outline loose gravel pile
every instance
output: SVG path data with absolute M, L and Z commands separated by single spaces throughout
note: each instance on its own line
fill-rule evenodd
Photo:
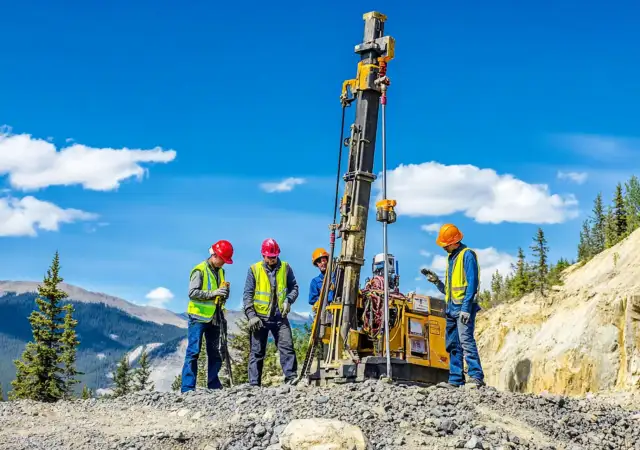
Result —
M 96 399 L 44 404 L 27 401 L 0 403 L 0 449 L 194 449 L 219 450 L 278 449 L 279 435 L 290 421 L 303 418 L 334 418 L 361 427 L 372 449 L 427 449 L 450 448 L 505 449 L 617 449 L 640 450 L 640 416 L 639 412 L 597 401 L 499 392 L 490 387 L 478 389 L 421 388 L 370 381 L 365 383 L 330 387 L 285 386 L 265 388 L 253 388 L 246 385 L 220 391 L 199 391 L 186 394 L 150 392 L 133 394 L 116 399 Z

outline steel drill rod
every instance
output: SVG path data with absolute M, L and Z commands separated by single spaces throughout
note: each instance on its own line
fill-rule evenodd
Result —
M 387 221 L 383 221 L 383 243 L 384 265 L 384 280 L 385 330 L 385 343 L 387 372 L 387 376 L 390 380 L 392 376 L 391 368 L 390 351 L 389 320 L 389 278 L 388 255 L 388 250 Z M 383 96 L 383 101 L 381 106 L 382 110 L 382 128 L 381 132 L 382 146 L 382 174 L 383 196 L 383 200 L 387 200 L 387 187 L 386 182 L 387 178 L 386 155 L 386 100 Z

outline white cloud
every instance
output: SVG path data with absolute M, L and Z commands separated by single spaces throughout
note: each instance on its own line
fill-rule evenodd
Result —
M 167 163 L 175 159 L 176 154 L 174 150 L 163 151 L 160 147 L 148 150 L 132 149 L 93 148 L 75 143 L 58 151 L 53 143 L 26 134 L 13 135 L 5 128 L 0 128 L 0 176 L 8 175 L 11 186 L 24 190 L 34 190 L 56 185 L 81 185 L 87 189 L 105 191 L 118 188 L 121 182 L 132 177 L 141 179 L 148 171 L 140 163 Z
M 554 134 L 551 138 L 554 143 L 562 148 L 566 148 L 578 154 L 602 161 L 607 162 L 614 160 L 624 160 L 635 156 L 640 150 L 640 138 L 621 137 L 602 135 L 578 133 Z
M 269 193 L 284 192 L 288 192 L 293 190 L 296 185 L 305 184 L 306 180 L 302 178 L 289 177 L 279 182 L 271 182 L 261 183 L 260 186 L 261 189 Z
M 417 216 L 442 216 L 461 212 L 481 223 L 498 223 L 505 222 L 528 223 L 559 223 L 578 216 L 576 197 L 572 195 L 564 197 L 550 193 L 547 185 L 526 183 L 508 174 L 500 175 L 491 169 L 483 169 L 470 165 L 445 165 L 435 162 L 418 164 L 402 165 L 388 172 L 387 184 L 389 197 L 396 199 L 398 203 L 396 209 L 399 215 Z M 380 183 L 376 180 L 376 186 L 379 191 Z
M 583 184 L 587 180 L 588 174 L 585 172 L 568 172 L 558 171 L 557 175 L 558 179 L 566 179 L 574 182 L 578 184 Z
M 98 215 L 75 209 L 63 209 L 52 203 L 39 200 L 31 196 L 27 196 L 21 199 L 10 197 L 0 198 L 0 236 L 10 236 L 14 237 L 23 236 L 37 236 L 37 229 L 49 231 L 58 231 L 61 223 L 71 223 L 82 220 L 94 220 Z
M 512 272 L 511 264 L 515 264 L 517 258 L 507 253 L 500 252 L 493 247 L 489 247 L 484 249 L 473 249 L 477 255 L 480 268 L 480 290 L 490 289 L 492 275 L 498 270 L 504 276 Z M 446 269 L 447 260 L 447 256 L 441 255 L 435 255 L 429 267 L 438 273 L 444 283 L 444 273 Z
M 421 256 L 428 257 L 432 255 L 432 253 L 425 250 L 420 250 L 419 253 Z
M 174 298 L 174 294 L 168 289 L 164 287 L 158 287 L 146 294 L 146 298 L 150 301 L 146 305 L 150 306 L 162 308 L 172 299 Z
M 442 226 L 442 224 L 440 223 L 431 223 L 433 224 L 423 225 L 422 224 L 421 229 L 431 234 L 438 232 Z

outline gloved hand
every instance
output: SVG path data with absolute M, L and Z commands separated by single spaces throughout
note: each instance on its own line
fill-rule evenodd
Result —
M 287 317 L 287 316 L 290 311 L 291 307 L 288 300 L 285 300 L 283 306 L 282 311 L 282 315 L 283 317 Z
M 225 299 L 228 297 L 229 293 L 229 289 L 226 287 L 221 287 L 223 288 L 216 289 L 216 290 L 212 292 L 212 294 L 214 297 L 219 296 L 223 297 Z
M 439 277 L 432 271 L 425 268 L 423 268 L 422 270 L 421 268 L 421 273 L 427 277 L 428 281 L 429 281 L 435 284 L 439 281 Z
M 461 311 L 460 314 L 460 319 L 461 323 L 467 325 L 470 319 L 470 313 Z
M 254 332 L 262 328 L 264 325 L 262 321 L 259 317 L 252 317 L 254 318 L 250 319 L 248 323 L 250 332 Z
M 317 312 L 319 308 L 319 300 L 317 300 L 312 306 L 312 310 L 313 312 Z

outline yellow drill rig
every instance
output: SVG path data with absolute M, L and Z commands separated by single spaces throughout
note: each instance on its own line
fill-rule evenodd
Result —
M 330 229 L 330 256 L 313 323 L 309 348 L 298 381 L 304 377 L 308 383 L 318 385 L 363 381 L 368 378 L 383 378 L 422 384 L 431 384 L 447 380 L 449 357 L 445 348 L 445 300 L 411 293 L 404 295 L 399 290 L 399 277 L 394 257 L 387 252 L 387 225 L 396 222 L 395 201 L 386 198 L 386 114 L 387 92 L 390 82 L 387 76 L 387 64 L 394 58 L 395 42 L 392 37 L 384 35 L 385 16 L 377 11 L 364 14 L 364 41 L 354 49 L 360 56 L 355 78 L 344 81 L 341 94 L 342 120 L 333 219 Z M 361 268 L 364 264 L 364 251 L 372 183 L 377 177 L 372 173 L 379 115 L 381 115 L 382 165 L 382 199 L 376 203 L 376 220 L 383 224 L 383 253 L 375 257 L 372 267 L 373 277 L 367 279 L 363 288 L 359 288 Z M 350 137 L 344 138 L 345 111 L 355 101 L 355 122 L 350 126 Z M 343 196 L 339 197 L 339 189 L 343 146 L 348 148 L 347 170 L 343 177 L 345 184 Z M 340 254 L 334 257 L 336 235 L 341 241 Z M 317 364 L 312 364 L 318 348 L 323 348 Z M 340 221 L 336 222 L 339 198 Z M 328 302 L 330 290 L 334 293 L 332 301 Z

